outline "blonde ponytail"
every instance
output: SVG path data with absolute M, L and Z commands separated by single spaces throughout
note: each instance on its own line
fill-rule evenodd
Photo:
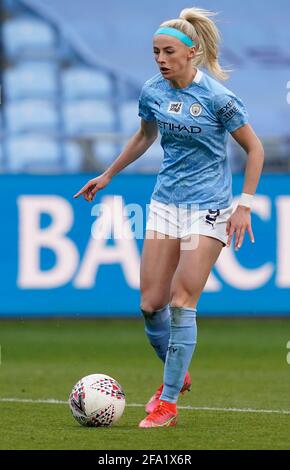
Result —
M 217 14 L 200 8 L 186 8 L 181 11 L 179 19 L 175 19 L 167 21 L 161 24 L 162 27 L 172 27 L 178 29 L 184 33 L 197 43 L 198 49 L 193 60 L 193 66 L 205 66 L 213 76 L 220 80 L 226 80 L 229 78 L 228 73 L 220 66 L 218 58 L 218 52 L 220 40 L 220 32 L 211 18 Z

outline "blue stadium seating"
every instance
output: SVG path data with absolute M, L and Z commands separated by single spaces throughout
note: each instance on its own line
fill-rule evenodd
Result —
M 120 106 L 121 124 L 121 128 L 123 133 L 127 135 L 131 135 L 133 133 L 137 131 L 137 130 L 140 126 L 140 119 L 138 116 L 138 101 L 134 100 L 135 101 L 132 100 L 125 102 Z
M 223 37 L 221 48 L 223 65 L 233 70 L 230 81 L 224 84 L 242 98 L 251 114 L 251 122 L 260 137 L 289 135 L 289 117 L 290 109 L 285 98 L 287 93 L 286 84 L 289 79 L 290 54 L 288 45 L 290 38 L 289 18 L 290 12 L 290 0 L 279 0 L 275 9 L 267 8 L 264 0 L 249 1 L 250 9 L 246 8 L 243 2 L 234 2 L 230 0 L 202 0 L 200 6 L 220 13 L 216 18 Z M 50 0 L 53 9 L 64 23 L 68 23 L 85 41 L 87 47 L 98 62 L 98 58 L 106 59 L 118 73 L 119 81 L 129 76 L 138 88 L 158 71 L 152 53 L 151 36 L 160 22 L 173 17 L 182 9 L 175 0 L 159 1 L 147 0 L 145 6 L 130 0 L 111 0 L 109 8 L 103 7 L 100 15 L 100 2 L 93 0 L 86 0 L 86 7 L 89 12 L 87 20 L 82 20 L 84 5 L 83 0 L 73 0 L 73 8 L 64 8 L 70 0 Z M 279 109 L 283 109 L 287 117 L 283 119 Z M 142 14 L 142 27 L 136 19 L 140 18 Z M 271 39 L 268 32 L 272 32 Z
M 65 103 L 63 108 L 64 116 L 64 124 L 66 132 L 70 134 L 83 135 L 98 132 L 113 132 L 115 129 L 115 116 L 111 104 L 105 101 L 89 100 L 80 100 L 78 101 Z
M 78 66 L 68 68 L 62 75 L 62 81 L 64 96 L 67 99 L 83 99 L 102 98 L 104 99 L 110 97 L 112 92 L 112 85 L 108 76 L 91 68 Z
M 8 102 L 5 107 L 7 126 L 8 131 L 13 133 L 22 132 L 55 132 L 58 127 L 58 116 L 56 108 L 51 102 L 43 100 L 35 100 L 25 99 L 27 100 L 13 101 Z
M 128 174 L 132 173 L 136 173 L 155 174 L 159 171 L 163 158 L 163 152 L 160 143 L 159 139 L 154 142 L 154 143 L 147 151 L 147 152 L 129 166 L 122 171 Z
M 132 42 L 132 25 L 139 7 L 132 9 L 131 0 L 113 1 L 116 27 L 114 34 L 119 47 L 104 39 L 112 20 L 109 9 L 104 8 L 100 17 L 98 2 L 87 0 L 87 10 L 93 20 L 80 21 L 83 10 L 83 0 L 74 0 L 72 8 L 67 8 L 70 0 L 37 0 L 2 0 L 2 32 L 4 61 L 3 78 L 3 111 L 5 119 L 4 140 L 16 138 L 15 133 L 29 132 L 31 139 L 39 133 L 47 138 L 53 133 L 72 140 L 63 146 L 56 142 L 60 170 L 72 171 L 81 167 L 82 153 L 81 148 L 73 142 L 96 133 L 122 133 L 122 138 L 131 136 L 140 126 L 137 98 L 143 82 L 157 72 L 150 48 L 150 36 L 159 20 L 164 20 L 164 6 L 153 0 L 147 0 L 147 10 L 154 6 L 155 15 L 142 15 L 143 27 L 133 26 L 138 34 L 138 44 Z M 228 21 L 220 24 L 224 39 L 222 49 L 225 54 L 225 64 L 234 69 L 231 79 L 226 85 L 239 95 L 245 103 L 250 115 L 250 121 L 261 138 L 286 139 L 289 134 L 289 97 L 287 103 L 290 56 L 286 45 L 290 30 L 286 28 L 289 5 L 272 15 L 263 6 L 262 0 L 253 3 L 251 19 L 242 5 L 235 5 L 229 0 L 220 0 L 221 19 L 228 14 Z M 153 172 L 158 170 L 162 159 L 162 150 L 155 143 L 145 155 L 132 164 L 125 172 Z M 111 163 L 120 150 L 120 144 L 102 140 L 95 144 L 93 149 L 97 165 Z M 230 140 L 229 155 L 233 171 L 241 171 L 245 163 Z M 166 7 L 166 18 L 176 13 L 176 0 L 168 0 Z M 275 144 L 275 149 L 281 157 L 287 159 L 287 152 L 282 145 Z M 269 46 L 268 31 L 273 29 L 276 23 L 280 25 Z M 247 20 L 247 35 L 239 28 L 233 27 L 237 20 L 240 24 Z M 208 0 L 211 9 L 216 9 L 213 0 Z M 0 115 L 0 130 L 4 126 Z M 70 34 L 67 25 L 76 33 Z M 117 87 L 112 77 L 117 77 Z M 271 94 L 268 90 L 271 82 Z
M 160 140 L 158 139 L 147 151 L 145 154 L 138 159 L 123 170 L 121 171 L 127 174 L 139 172 L 147 173 L 149 174 L 158 172 L 163 158 L 163 154 L 162 150 L 160 146 Z M 126 143 L 125 141 L 122 147 L 112 142 L 104 141 L 97 141 L 94 145 L 94 154 L 96 162 L 97 168 L 102 171 L 106 169 L 116 158 L 120 152 L 125 147 Z
M 57 141 L 50 139 L 45 136 L 29 134 L 28 135 L 12 137 L 8 138 L 6 142 L 6 149 L 8 157 L 8 169 L 11 171 L 18 172 L 32 169 L 35 170 L 41 170 L 45 171 L 50 170 L 56 170 L 59 168 L 61 156 L 61 148 Z
M 93 146 L 93 150 L 97 168 L 102 171 L 106 169 L 113 161 L 117 156 L 118 154 L 118 146 L 115 144 L 111 142 L 105 141 L 101 141 L 101 140 L 96 142 Z
M 46 22 L 33 17 L 23 15 L 12 19 L 6 20 L 3 25 L 3 35 L 4 49 L 8 57 L 11 59 L 28 57 L 28 58 L 52 56 L 55 55 L 56 35 L 52 27 Z
M 9 170 L 15 172 L 28 171 L 59 171 L 61 160 L 64 160 L 66 171 L 71 172 L 77 172 L 81 170 L 82 162 L 82 153 L 81 149 L 77 144 L 71 143 L 65 143 L 62 145 L 59 140 L 40 135 L 28 134 L 26 135 L 18 136 L 7 139 L 6 144 L 6 149 L 8 157 Z M 1 167 L 1 146 L 0 148 L 0 169 Z
M 56 68 L 55 64 L 48 62 L 21 62 L 13 67 L 11 67 L 5 70 L 3 76 L 4 91 L 6 98 L 11 99 L 11 100 L 25 98 L 38 98 L 45 99 L 56 98 L 57 90 L 57 83 Z
M 72 173 L 81 171 L 83 160 L 83 154 L 81 149 L 79 145 L 69 142 L 71 143 L 64 144 L 63 148 L 64 154 L 64 166 L 67 172 L 72 172 Z

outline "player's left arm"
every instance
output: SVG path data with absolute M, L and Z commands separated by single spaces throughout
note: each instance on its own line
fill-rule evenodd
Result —
M 263 166 L 264 158 L 264 151 L 263 146 L 250 124 L 246 124 L 240 128 L 230 133 L 238 143 L 247 153 L 247 159 L 243 189 L 243 193 L 254 195 L 256 191 L 260 178 Z M 232 239 L 235 232 L 235 250 L 238 250 L 242 245 L 246 231 L 248 231 L 251 240 L 254 244 L 254 236 L 251 225 L 251 209 L 243 205 L 239 204 L 234 212 L 228 221 L 227 226 L 228 241 L 227 246 L 231 246 Z

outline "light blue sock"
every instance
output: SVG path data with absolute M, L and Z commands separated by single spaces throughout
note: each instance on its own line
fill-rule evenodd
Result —
M 192 356 L 194 351 L 197 339 L 196 309 L 193 309 L 185 307 L 170 307 L 171 315 L 171 328 L 169 344 L 164 371 L 164 387 L 160 399 L 166 401 L 176 404 L 179 393 L 183 385 L 185 376 L 191 361 Z
M 157 310 L 152 314 L 145 311 L 141 309 L 145 320 L 145 331 L 150 342 L 160 359 L 165 362 L 168 347 L 170 332 L 170 313 L 169 306 L 168 304 L 161 309 Z

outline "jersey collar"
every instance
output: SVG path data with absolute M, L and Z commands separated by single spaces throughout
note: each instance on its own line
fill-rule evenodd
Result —
M 202 78 L 203 74 L 203 72 L 199 69 L 197 67 L 197 72 L 194 78 L 193 82 L 199 84 Z
M 189 89 L 194 83 L 199 84 L 203 76 L 203 72 L 199 69 L 197 67 L 197 72 L 193 80 L 190 84 L 183 88 L 176 88 L 172 87 L 169 83 L 169 81 L 167 81 L 169 89 L 172 91 L 178 92 L 179 91 L 183 91 Z

